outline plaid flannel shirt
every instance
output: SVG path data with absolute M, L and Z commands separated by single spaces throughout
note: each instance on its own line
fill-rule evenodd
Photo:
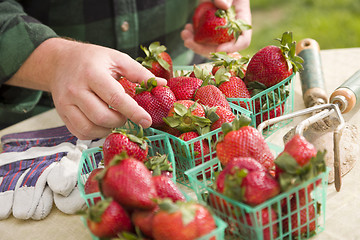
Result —
M 69 0 L 65 1 L 35 0 L 0 0 L 0 84 L 10 79 L 36 47 L 46 40 L 53 37 L 69 37 L 77 40 L 100 45 L 116 49 L 126 53 L 135 58 L 143 55 L 140 45 L 148 46 L 151 42 L 158 41 L 167 47 L 167 51 L 173 59 L 175 65 L 182 65 L 189 64 L 193 57 L 193 53 L 185 48 L 179 34 L 186 23 L 191 21 L 192 12 L 197 4 L 197 0 Z M 19 114 L 25 117 L 24 113 L 30 113 L 43 95 L 41 91 L 21 90 L 17 88 L 0 86 L 0 122 L 6 112 L 7 120 L 11 120 L 11 114 Z

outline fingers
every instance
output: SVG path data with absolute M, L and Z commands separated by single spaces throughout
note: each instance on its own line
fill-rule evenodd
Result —
M 147 128 L 151 126 L 152 122 L 151 116 L 142 108 L 140 107 L 134 99 L 124 92 L 122 86 L 109 75 L 104 74 L 100 74 L 93 77 L 100 79 L 105 79 L 102 81 L 94 81 L 90 82 L 90 87 L 99 98 L 103 100 L 106 104 L 110 106 L 120 113 L 125 117 L 129 119 L 135 123 L 140 125 L 144 128 Z
M 209 58 L 211 53 L 216 51 L 216 46 L 212 45 L 209 45 L 199 44 L 194 41 L 194 35 L 193 28 L 192 24 L 186 24 L 184 29 L 181 33 L 181 36 L 184 41 L 184 46 L 192 50 L 196 53 L 198 54 Z
M 219 8 L 226 10 L 231 7 L 233 1 L 231 0 L 214 0 L 214 5 Z
M 105 137 L 110 133 L 111 129 L 102 127 L 96 125 L 92 122 L 74 105 L 68 105 L 63 111 L 60 107 L 56 107 L 57 111 L 67 127 L 69 131 L 81 140 L 88 140 Z
M 156 79 L 159 86 L 163 86 L 167 84 L 167 82 L 165 79 L 157 77 L 153 74 L 147 69 L 138 62 L 131 58 L 131 57 L 124 53 L 118 52 L 114 52 L 113 58 L 114 60 L 114 69 L 119 70 L 121 75 L 128 79 L 128 80 L 139 84 L 144 81 L 146 81 L 145 82 L 151 78 L 155 78 Z

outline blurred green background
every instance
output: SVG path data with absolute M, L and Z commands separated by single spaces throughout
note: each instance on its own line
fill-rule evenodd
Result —
M 312 38 L 318 41 L 321 49 L 345 48 L 360 47 L 360 0 L 250 0 L 251 5 L 253 33 L 251 44 L 246 50 L 240 51 L 244 56 L 248 55 L 252 56 L 255 52 L 268 45 L 276 45 L 279 43 L 273 39 L 281 37 L 282 33 L 286 31 L 292 31 L 294 40 L 298 41 L 305 38 Z

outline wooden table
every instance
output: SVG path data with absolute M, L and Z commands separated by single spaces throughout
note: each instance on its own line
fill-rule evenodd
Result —
M 358 212 L 360 208 L 360 164 L 358 160 L 355 166 L 350 173 L 343 177 L 342 187 L 340 192 L 336 192 L 334 185 L 329 185 L 327 197 L 325 231 L 317 235 L 314 239 L 320 240 L 343 239 L 360 239 L 360 215 Z M 52 211 L 46 219 L 39 221 L 29 220 L 23 221 L 11 217 L 0 222 L 0 239 L 9 240 L 32 240 L 53 239 L 79 240 L 92 239 L 80 220 L 79 216 L 67 215 L 61 212 L 54 206 Z M 321 50 L 321 57 L 324 76 L 328 93 L 331 93 L 335 88 L 352 75 L 356 71 L 360 69 L 360 48 L 351 48 L 347 49 Z M 44 113 L 7 128 L 0 131 L 0 136 L 10 133 L 48 128 L 64 125 L 54 109 Z M 297 75 L 295 85 L 294 110 L 304 109 L 300 82 Z M 282 137 L 290 128 L 298 123 L 302 119 L 296 119 L 290 124 L 268 138 L 276 144 L 282 143 Z M 344 115 L 345 120 L 354 124 L 360 129 L 360 114 L 357 107 L 353 112 Z

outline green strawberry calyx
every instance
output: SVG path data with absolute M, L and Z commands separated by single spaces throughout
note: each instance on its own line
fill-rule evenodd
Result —
M 140 125 L 138 130 L 137 135 L 132 134 L 127 131 L 127 130 L 119 128 L 116 128 L 112 130 L 112 133 L 117 133 L 125 135 L 129 140 L 137 144 L 142 150 L 146 150 L 148 146 L 148 144 L 146 140 L 148 139 L 144 134 L 143 128 Z
M 182 132 L 187 132 L 197 130 L 201 128 L 209 127 L 211 124 L 211 120 L 204 117 L 200 117 L 192 114 L 193 111 L 197 108 L 197 104 L 199 104 L 195 102 L 191 107 L 187 108 L 182 104 L 174 102 L 174 111 L 175 111 L 173 116 L 171 116 L 163 118 L 164 122 L 172 128 L 176 128 L 178 130 Z
M 284 152 L 278 156 L 275 160 L 275 165 L 283 171 L 279 175 L 279 180 L 281 191 L 284 192 L 290 189 L 299 185 L 308 180 L 318 176 L 321 173 L 326 171 L 326 166 L 325 157 L 326 151 L 318 151 L 315 157 L 312 157 L 304 166 L 300 166 L 296 160 L 288 153 Z
M 111 198 L 106 198 L 99 201 L 94 205 L 93 205 L 85 212 L 86 218 L 90 220 L 90 221 L 97 222 L 97 223 L 102 221 L 102 216 L 105 211 L 109 206 L 111 204 L 112 200 Z
M 223 133 L 224 134 L 220 136 L 223 137 L 228 133 L 232 131 L 236 131 L 240 129 L 241 127 L 245 126 L 249 126 L 250 122 L 251 124 L 251 119 L 248 117 L 244 115 L 238 115 L 231 123 L 227 122 L 223 123 L 221 127 Z
M 243 168 L 241 169 L 237 167 L 235 167 L 231 170 L 232 174 L 230 174 L 226 175 L 224 185 L 224 190 L 223 194 L 228 197 L 235 200 L 240 201 L 244 201 L 244 196 L 245 188 L 241 187 L 242 182 L 244 178 L 248 175 L 248 170 Z
M 221 18 L 225 18 L 226 20 L 226 24 L 221 26 L 218 26 L 214 29 L 222 28 L 226 28 L 229 35 L 233 35 L 236 41 L 240 35 L 241 35 L 243 31 L 248 30 L 252 28 L 252 26 L 246 23 L 244 20 L 240 19 L 236 19 L 236 14 L 235 7 L 231 6 L 228 10 L 218 9 L 215 13 L 216 16 Z
M 287 31 L 283 33 L 282 38 L 280 38 L 274 39 L 280 42 L 280 48 L 286 60 L 288 67 L 289 71 L 292 67 L 293 71 L 293 72 L 297 72 L 303 69 L 302 63 L 305 61 L 301 58 L 302 57 L 296 55 L 296 43 L 297 42 L 293 41 L 292 32 Z
M 158 62 L 165 70 L 170 71 L 170 64 L 160 57 L 160 54 L 166 51 L 167 48 L 163 45 L 160 45 L 160 42 L 154 42 L 149 45 L 149 48 L 146 47 L 142 45 L 140 47 L 144 52 L 146 56 L 145 58 L 139 57 L 135 59 L 143 64 L 142 65 L 148 68 L 152 68 L 152 63 L 154 62 Z
M 147 161 L 144 163 L 145 165 L 148 169 L 153 171 L 153 176 L 156 176 L 161 175 L 162 170 L 163 171 L 167 171 L 172 172 L 173 170 L 172 166 L 168 159 L 168 155 L 164 154 L 157 153 L 155 156 L 149 157 Z
M 226 68 L 229 71 L 234 71 L 238 77 L 243 78 L 244 78 L 245 74 L 244 72 L 245 66 L 249 61 L 251 57 L 242 57 L 238 59 L 230 56 L 225 52 L 214 52 L 216 53 L 211 53 L 211 57 L 212 63 L 214 67 L 222 66 Z
M 183 225 L 185 226 L 192 222 L 195 218 L 197 209 L 196 204 L 196 202 L 190 201 L 185 202 L 183 201 L 177 201 L 174 203 L 171 199 L 167 198 L 160 200 L 158 200 L 158 205 L 160 209 L 161 210 L 165 211 L 170 214 L 172 213 L 179 212 L 180 210 L 181 213 Z
M 145 81 L 142 81 L 141 84 L 135 87 L 136 94 L 138 94 L 142 92 L 149 91 L 147 92 L 151 92 L 153 88 L 157 87 L 157 80 L 154 78 L 150 78 L 145 84 Z

